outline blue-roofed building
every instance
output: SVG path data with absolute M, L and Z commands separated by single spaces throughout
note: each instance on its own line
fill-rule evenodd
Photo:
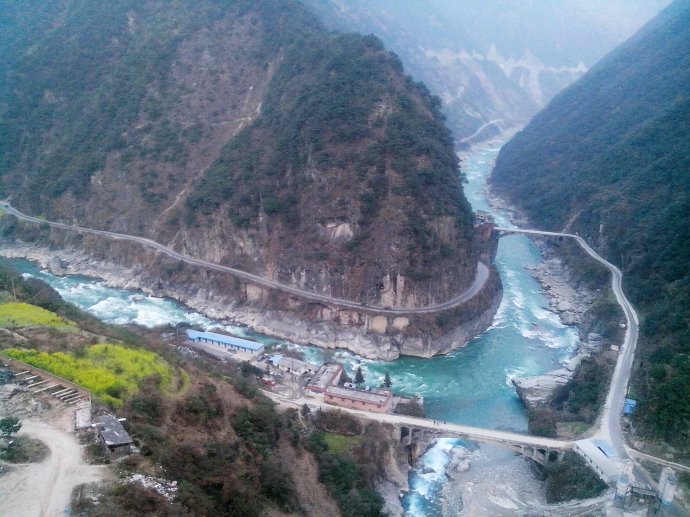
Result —
M 190 341 L 220 346 L 226 349 L 247 352 L 254 354 L 259 354 L 264 352 L 264 345 L 260 343 L 227 335 L 213 332 L 205 332 L 188 329 L 187 334 Z
M 636 405 L 636 400 L 626 398 L 624 403 L 623 414 L 627 416 L 628 415 L 632 414 L 633 411 Z

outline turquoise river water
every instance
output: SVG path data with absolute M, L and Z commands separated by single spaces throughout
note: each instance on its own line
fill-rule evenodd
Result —
M 328 352 L 300 346 L 308 359 L 319 362 L 326 354 L 343 363 L 351 374 L 360 365 L 368 384 L 375 386 L 382 382 L 385 372 L 389 372 L 396 392 L 410 395 L 419 394 L 424 397 L 427 416 L 434 419 L 498 429 L 525 431 L 527 426 L 526 414 L 510 382 L 511 377 L 536 375 L 559 367 L 572 355 L 578 344 L 577 331 L 561 324 L 557 316 L 548 310 L 548 302 L 539 285 L 524 267 L 540 262 L 540 252 L 527 237 L 514 235 L 501 238 L 496 261 L 504 285 L 504 296 L 491 328 L 451 355 L 426 359 L 404 357 L 390 363 L 366 360 L 345 351 Z M 95 279 L 76 276 L 56 277 L 27 261 L 13 260 L 13 264 L 25 274 L 38 277 L 49 283 L 66 299 L 102 319 L 115 324 L 134 323 L 150 327 L 182 322 L 205 327 L 218 326 L 215 322 L 171 300 L 143 295 L 137 292 L 110 288 Z M 403 505 L 410 515 L 431 517 L 441 514 L 441 489 L 445 480 L 446 451 L 456 445 L 473 446 L 458 440 L 444 439 L 426 453 L 422 462 L 426 468 L 413 471 L 410 477 L 410 490 L 403 498 Z M 495 142 L 472 150 L 463 157 L 462 169 L 468 179 L 465 192 L 474 209 L 492 212 L 499 225 L 510 225 L 506 212 L 490 208 L 485 195 L 486 180 L 501 144 Z M 252 333 L 246 329 L 229 326 L 226 330 L 276 345 L 295 346 Z M 510 461 L 504 457 L 499 457 L 498 462 Z

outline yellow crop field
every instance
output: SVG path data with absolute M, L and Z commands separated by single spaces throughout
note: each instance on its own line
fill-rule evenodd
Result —
M 5 328 L 18 328 L 32 326 L 46 326 L 64 329 L 76 329 L 76 325 L 72 322 L 63 318 L 52 312 L 37 306 L 25 303 L 18 302 L 0 303 L 0 327 Z
M 119 408 L 127 398 L 137 392 L 139 381 L 152 375 L 159 375 L 165 388 L 173 377 L 173 368 L 158 355 L 150 351 L 111 344 L 97 344 L 88 348 L 82 353 L 77 355 L 61 352 L 49 353 L 32 350 L 8 349 L 3 352 L 9 356 L 37 367 L 87 388 L 102 401 Z

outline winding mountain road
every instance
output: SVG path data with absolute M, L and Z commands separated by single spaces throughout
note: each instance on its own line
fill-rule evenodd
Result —
M 420 307 L 378 307 L 350 300 L 330 296 L 298 288 L 265 278 L 234 268 L 191 257 L 178 252 L 162 244 L 150 239 L 142 237 L 51 221 L 27 215 L 14 208 L 6 201 L 0 201 L 0 208 L 23 221 L 39 224 L 74 232 L 103 236 L 109 239 L 136 242 L 182 262 L 207 269 L 227 273 L 256 285 L 285 292 L 305 299 L 337 306 L 349 308 L 371 313 L 392 315 L 431 314 L 450 309 L 463 304 L 479 293 L 484 286 L 490 274 L 488 266 L 481 262 L 477 262 L 477 269 L 473 283 L 466 290 L 449 300 L 438 304 Z
M 639 319 L 632 305 L 625 296 L 622 287 L 622 273 L 619 268 L 609 262 L 596 253 L 586 242 L 582 237 L 574 234 L 555 232 L 496 227 L 496 231 L 542 236 L 573 238 L 590 256 L 603 265 L 612 273 L 612 289 L 617 301 L 624 313 L 626 320 L 626 329 L 625 336 L 611 381 L 604 408 L 601 414 L 595 436 L 610 442 L 619 458 L 628 458 L 621 426 L 621 417 L 626 393 L 632 368 L 638 337 L 639 325 Z

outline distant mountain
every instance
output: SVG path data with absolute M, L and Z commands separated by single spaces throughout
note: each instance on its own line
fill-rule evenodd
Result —
M 400 56 L 411 73 L 426 83 L 444 101 L 444 110 L 457 139 L 478 138 L 495 133 L 499 129 L 523 124 L 558 92 L 577 78 L 609 50 L 623 41 L 664 6 L 669 0 L 640 1 L 618 0 L 603 3 L 598 1 L 568 0 L 562 2 L 494 0 L 477 2 L 473 0 L 397 0 L 393 2 L 382 0 L 306 0 L 335 28 L 376 34 Z
M 190 255 L 229 265 L 305 289 L 382 306 L 419 306 L 449 299 L 473 283 L 480 251 L 475 240 L 474 217 L 458 180 L 458 163 L 450 132 L 444 125 L 439 103 L 424 86 L 405 76 L 401 62 L 373 36 L 329 33 L 303 4 L 293 0 L 143 2 L 124 0 L 108 2 L 23 0 L 0 12 L 0 54 L 7 57 L 0 67 L 0 195 L 33 215 L 154 238 Z M 249 301 L 277 304 L 276 299 L 228 280 L 221 290 L 207 278 L 193 280 L 212 284 L 203 294 L 234 303 Z M 402 338 L 392 338 L 385 323 L 377 325 L 390 355 L 395 356 Z M 340 314 L 321 307 L 307 306 L 300 308 L 336 320 Z M 369 329 L 365 317 L 346 315 L 363 334 Z M 181 278 L 175 267 L 166 267 L 167 276 Z M 103 252 L 104 248 L 88 242 L 84 245 Z
M 673 3 L 632 38 L 601 61 L 580 80 L 558 96 L 500 151 L 492 178 L 493 188 L 525 210 L 536 226 L 552 229 L 567 227 L 585 237 L 624 271 L 627 292 L 642 312 L 642 341 L 638 364 L 637 395 L 641 402 L 637 415 L 642 428 L 678 445 L 690 446 L 690 285 L 690 66 L 690 1 L 680 0 Z

